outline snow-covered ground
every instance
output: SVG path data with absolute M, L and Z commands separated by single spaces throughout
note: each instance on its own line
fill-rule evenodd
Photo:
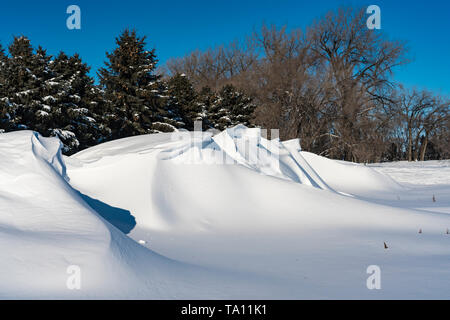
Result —
M 159 134 L 128 138 L 99 145 L 69 157 L 61 157 L 59 140 L 44 138 L 33 132 L 25 131 L 0 135 L 0 298 L 39 298 L 252 299 L 380 299 L 403 298 L 450 299 L 450 235 L 446 234 L 450 224 L 450 161 L 418 163 L 392 163 L 367 166 L 331 160 L 301 151 L 298 141 L 279 142 L 263 139 L 258 130 L 238 127 L 214 136 L 208 133 Z M 366 285 L 367 267 L 378 265 L 381 271 L 381 290 L 369 290 Z M 68 290 L 69 266 L 78 266 L 81 271 L 81 290 Z

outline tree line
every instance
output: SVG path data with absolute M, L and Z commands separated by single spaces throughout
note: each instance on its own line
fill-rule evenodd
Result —
M 154 49 L 146 50 L 146 37 L 139 37 L 134 30 L 126 30 L 117 38 L 114 50 L 106 53 L 105 65 L 98 71 L 99 85 L 89 75 L 89 66 L 82 61 L 79 55 L 69 56 L 62 52 L 55 57 L 49 56 L 42 47 L 34 49 L 27 37 L 15 37 L 6 52 L 0 46 L 0 132 L 28 129 L 37 131 L 46 136 L 58 136 L 64 144 L 64 153 L 70 154 L 105 141 L 142 134 L 193 129 L 195 120 L 203 121 L 203 129 L 214 128 L 220 130 L 239 124 L 280 130 L 281 139 L 300 138 L 302 149 L 332 158 L 358 162 L 443 159 L 450 158 L 450 98 L 426 90 L 406 89 L 392 80 L 396 67 L 408 63 L 406 43 L 391 40 L 381 31 L 367 29 L 365 11 L 353 8 L 341 8 L 327 14 L 305 29 L 289 30 L 285 27 L 265 26 L 242 40 L 203 51 L 195 51 L 184 57 L 168 60 L 164 72 L 157 72 L 157 58 Z
M 62 51 L 55 57 L 49 56 L 43 47 L 33 48 L 29 39 L 23 36 L 15 37 L 8 47 L 8 54 L 0 45 L 0 133 L 21 130 L 34 130 L 45 136 L 59 137 L 63 144 L 63 152 L 68 155 L 106 141 L 142 134 L 169 132 L 182 129 L 193 130 L 195 120 L 203 121 L 203 129 L 223 129 L 241 123 L 249 125 L 255 106 L 250 98 L 231 84 L 215 89 L 206 86 L 200 90 L 195 90 L 189 79 L 184 74 L 178 73 L 166 78 L 156 72 L 157 61 L 154 49 L 150 51 L 146 49 L 145 37 L 139 37 L 134 30 L 125 30 L 116 40 L 116 48 L 111 52 L 106 54 L 105 66 L 98 71 L 99 85 L 95 84 L 94 80 L 89 74 L 90 69 L 77 53 L 70 57 Z
M 381 161 L 442 159 L 450 157 L 450 143 L 449 98 L 425 90 L 407 89 L 392 80 L 396 68 L 409 62 L 407 46 L 404 42 L 391 40 L 379 30 L 369 30 L 366 25 L 365 11 L 353 8 L 341 8 L 327 14 L 305 29 L 289 30 L 285 27 L 265 26 L 242 40 L 203 51 L 195 51 L 184 57 L 170 60 L 167 64 L 168 73 L 184 72 L 198 89 L 206 85 L 217 88 L 226 84 L 232 84 L 250 95 L 257 106 L 252 123 L 267 128 L 279 128 L 282 139 L 300 138 L 302 149 L 332 158 L 358 162 L 377 162 Z

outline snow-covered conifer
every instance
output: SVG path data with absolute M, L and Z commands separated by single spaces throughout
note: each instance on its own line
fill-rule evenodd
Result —
M 135 31 L 125 30 L 116 40 L 117 46 L 112 53 L 107 53 L 107 60 L 105 63 L 105 67 L 100 69 L 98 73 L 101 85 L 103 86 L 110 109 L 108 115 L 108 122 L 112 132 L 112 138 L 118 138 L 154 132 L 153 122 L 156 122 L 156 113 L 163 108 L 162 104 L 163 87 L 161 83 L 161 77 L 154 73 L 157 62 L 154 49 L 150 51 L 146 50 L 146 46 L 145 37 L 138 37 Z
M 219 130 L 223 130 L 226 128 L 235 126 L 238 124 L 242 124 L 247 126 L 251 126 L 250 120 L 255 109 L 255 105 L 252 103 L 252 99 L 231 85 L 225 85 L 219 93 L 217 98 L 209 108 L 207 118 L 212 127 Z
M 167 108 L 170 118 L 176 121 L 179 128 L 183 128 L 193 132 L 194 129 L 194 121 L 202 121 L 202 110 L 201 105 L 197 99 L 197 94 L 188 78 L 183 74 L 176 74 L 169 79 L 168 84 L 168 91 Z

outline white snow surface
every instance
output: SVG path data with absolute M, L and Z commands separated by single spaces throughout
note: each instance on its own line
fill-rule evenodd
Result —
M 445 233 L 450 224 L 450 162 L 397 163 L 366 166 L 327 159 L 301 150 L 299 140 L 284 142 L 262 138 L 260 130 L 239 126 L 215 135 L 201 132 L 147 135 L 112 141 L 83 151 L 71 157 L 61 156 L 61 144 L 57 138 L 45 138 L 31 131 L 0 134 L 0 298 L 139 299 L 390 299 L 450 299 L 450 236 Z M 367 267 L 377 265 L 381 270 L 382 290 L 369 290 L 366 285 Z M 81 267 L 81 290 L 69 290 L 66 284 L 69 277 L 68 266 Z

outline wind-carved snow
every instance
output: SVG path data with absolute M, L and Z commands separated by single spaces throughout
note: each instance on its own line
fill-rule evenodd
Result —
M 238 126 L 217 134 L 203 132 L 147 135 L 112 141 L 83 151 L 69 158 L 61 156 L 59 141 L 55 138 L 47 139 L 29 131 L 0 134 L 0 297 L 137 298 L 205 298 L 234 299 L 369 298 L 450 298 L 448 283 L 450 276 L 450 236 L 445 233 L 450 226 L 450 184 L 422 186 L 397 182 L 386 174 L 389 165 L 372 167 L 327 159 L 302 151 L 298 140 L 284 142 L 266 139 L 260 130 Z M 80 265 L 83 274 L 82 290 L 68 291 L 66 270 L 69 265 Z M 366 270 L 372 264 L 381 268 L 382 290 L 368 290 Z M 410 174 L 419 169 L 402 163 L 401 168 Z M 430 174 L 440 175 L 440 167 L 434 164 Z
M 282 142 L 278 138 L 270 140 L 264 137 L 260 128 L 248 128 L 242 125 L 226 129 L 222 132 L 213 136 L 212 133 L 194 132 L 193 134 L 182 132 L 173 134 L 172 139 L 186 142 L 161 154 L 164 160 L 170 159 L 177 163 L 184 164 L 211 165 L 239 165 L 264 175 L 280 178 L 326 190 L 332 190 L 309 165 L 300 153 L 301 147 L 298 139 Z
M 216 272 L 170 260 L 136 243 L 100 217 L 67 182 L 66 168 L 61 153 L 61 144 L 57 138 L 44 138 L 31 130 L 0 135 L 0 298 L 8 299 L 23 298 L 113 298 L 158 299 L 247 296 L 251 293 L 246 287 L 248 281 L 241 276 L 221 272 L 219 280 Z M 70 290 L 67 285 L 70 275 L 66 272 L 70 266 L 78 266 L 81 271 L 81 290 Z

